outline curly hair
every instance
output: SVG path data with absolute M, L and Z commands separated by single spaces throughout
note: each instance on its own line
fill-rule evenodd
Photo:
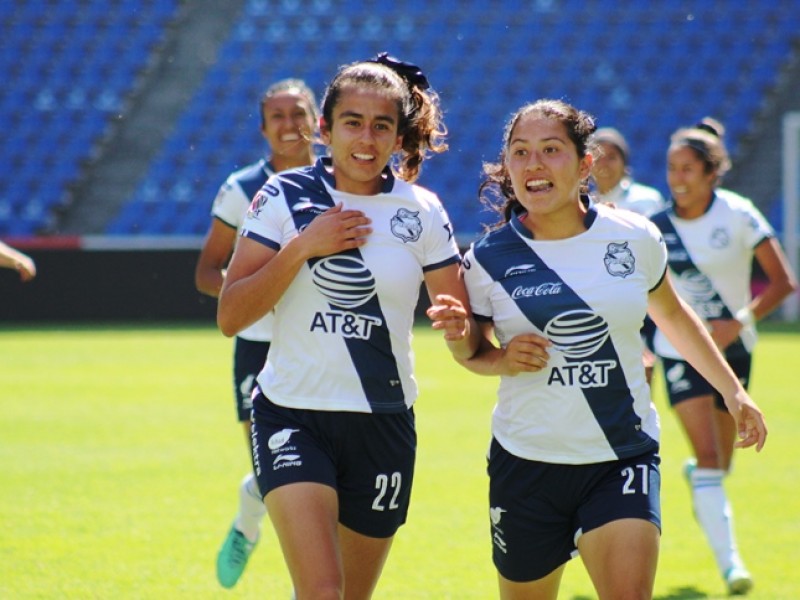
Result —
M 575 146 L 579 159 L 592 152 L 591 136 L 596 130 L 595 119 L 589 114 L 579 110 L 563 101 L 551 99 L 542 99 L 526 104 L 513 114 L 506 124 L 503 136 L 503 147 L 497 162 L 492 163 L 488 162 L 483 165 L 484 179 L 479 188 L 479 199 L 487 207 L 500 215 L 500 220 L 488 229 L 496 228 L 509 221 L 514 213 L 522 207 L 514 192 L 507 166 L 507 154 L 515 127 L 522 118 L 532 115 L 542 118 L 556 120 L 564 126 L 568 136 Z M 588 191 L 588 182 L 583 185 L 582 194 Z

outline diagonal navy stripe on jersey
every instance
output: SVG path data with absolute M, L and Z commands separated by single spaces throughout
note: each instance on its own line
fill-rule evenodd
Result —
M 377 294 L 373 294 L 367 301 L 347 311 L 357 310 L 358 314 L 380 324 L 372 327 L 368 340 L 345 336 L 344 340 L 368 403 L 374 413 L 392 413 L 406 410 L 405 397 L 397 363 L 394 356 L 386 318 L 381 307 Z M 323 161 L 319 160 L 314 166 L 299 172 L 291 172 L 280 176 L 282 180 L 287 180 L 295 185 L 283 185 L 284 195 L 290 208 L 302 198 L 312 197 L 316 206 L 334 207 L 334 202 L 323 182 L 323 177 L 328 176 Z M 316 211 L 290 211 L 298 232 L 307 225 L 318 215 Z M 366 267 L 360 250 L 354 249 L 334 255 L 338 257 L 349 257 Z M 316 257 L 307 262 L 313 271 L 316 264 L 330 257 Z M 341 310 L 343 306 L 328 302 L 332 310 Z
M 679 275 L 684 273 L 695 272 L 700 273 L 707 281 L 712 293 L 706 302 L 717 304 L 722 307 L 720 317 L 724 319 L 734 319 L 733 314 L 728 307 L 707 276 L 696 266 L 683 241 L 668 214 L 675 210 L 671 208 L 651 216 L 652 220 L 662 232 L 669 257 L 669 268 Z M 726 348 L 725 353 L 726 358 L 735 358 L 749 355 L 740 336 L 736 341 Z
M 584 300 L 562 280 L 520 236 L 531 237 L 515 216 L 509 224 L 487 236 L 474 246 L 474 256 L 491 277 L 500 284 L 530 322 L 541 332 L 545 332 L 549 324 L 571 313 L 595 316 L 598 320 L 603 321 Z M 610 336 L 597 339 L 596 349 L 590 355 L 570 356 L 565 352 L 565 360 L 572 365 L 590 360 L 596 363 L 613 361 L 615 367 L 608 370 L 606 386 L 601 387 L 580 387 L 581 391 L 611 447 L 619 458 L 634 456 L 656 447 L 656 443 L 641 429 L 641 420 L 634 410 L 634 402 L 617 353 Z M 561 286 L 558 294 L 514 294 L 515 289 L 554 285 Z M 508 278 L 506 272 L 509 264 L 525 265 L 525 269 L 517 270 Z M 615 397 L 625 401 L 608 400 Z

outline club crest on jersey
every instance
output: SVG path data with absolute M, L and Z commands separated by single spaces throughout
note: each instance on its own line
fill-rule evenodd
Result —
M 721 227 L 717 227 L 712 231 L 710 241 L 710 245 L 712 248 L 719 249 L 727 247 L 730 243 L 730 240 L 728 232 L 725 228 Z
M 418 216 L 420 211 L 411 211 L 401 207 L 391 219 L 390 223 L 392 234 L 406 242 L 416 242 L 420 238 L 422 231 L 422 223 Z
M 632 274 L 635 269 L 635 259 L 631 251 L 628 246 L 628 242 L 616 243 L 608 243 L 606 255 L 604 257 L 604 263 L 609 274 L 615 277 L 620 277 L 624 278 Z

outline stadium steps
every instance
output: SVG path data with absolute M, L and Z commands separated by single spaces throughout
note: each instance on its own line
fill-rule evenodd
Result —
M 774 202 L 780 204 L 782 196 L 782 117 L 786 113 L 800 110 L 800 38 L 796 38 L 793 47 L 791 57 L 779 74 L 776 85 L 768 94 L 751 130 L 741 138 L 739 150 L 732 158 L 733 168 L 725 180 L 725 185 L 752 199 L 764 213 L 769 215 L 773 225 L 781 230 L 781 224 L 777 221 L 781 214 L 780 206 L 773 206 Z
M 163 47 L 127 106 L 99 147 L 95 160 L 86 171 L 87 175 L 72 188 L 70 208 L 59 220 L 55 229 L 62 234 L 87 234 L 102 233 L 108 221 L 116 215 L 133 193 L 155 154 L 159 151 L 208 70 L 216 62 L 219 45 L 230 35 L 231 26 L 239 19 L 244 0 L 227 0 L 223 3 L 212 0 L 193 0 L 183 3 L 178 16 L 167 35 Z

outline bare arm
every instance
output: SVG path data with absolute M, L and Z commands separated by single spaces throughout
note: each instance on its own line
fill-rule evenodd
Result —
M 457 263 L 425 274 L 425 283 L 432 304 L 426 313 L 433 322 L 432 328 L 444 331 L 444 338 L 450 351 L 457 360 L 469 359 L 477 350 L 480 334 L 471 313 L 463 278 L 463 274 Z
M 744 448 L 755 445 L 760 452 L 766 440 L 767 430 L 763 415 L 760 410 L 745 390 L 727 363 L 700 319 L 676 293 L 667 274 L 662 282 L 649 296 L 649 314 L 656 324 L 683 357 L 723 396 L 726 406 L 736 422 L 739 439 L 735 446 Z
M 318 256 L 325 256 L 364 245 L 371 230 L 368 219 L 360 211 L 344 210 L 340 203 L 314 219 L 308 227 L 277 251 L 247 238 L 242 238 L 237 245 L 227 271 L 219 298 L 217 317 L 218 326 L 224 335 L 231 337 L 272 310 L 308 259 Z
M 737 339 L 745 323 L 749 320 L 755 322 L 766 317 L 772 312 L 793 292 L 797 289 L 798 283 L 784 254 L 779 243 L 776 239 L 772 238 L 761 243 L 755 250 L 755 258 L 767 278 L 767 284 L 760 294 L 752 300 L 748 309 L 734 319 L 717 319 L 710 321 L 712 337 L 720 348 L 726 348 Z
M 497 347 L 494 342 L 494 327 L 492 323 L 482 322 L 478 323 L 464 308 L 463 302 L 447 295 L 436 295 L 432 306 L 426 312 L 433 322 L 433 328 L 443 330 L 451 352 L 456 360 L 467 369 L 479 375 L 515 375 L 521 372 L 536 372 L 545 367 L 549 358 L 547 348 L 550 344 L 547 339 L 534 333 L 517 335 L 513 338 L 505 349 Z M 468 334 L 470 341 L 465 341 Z
M 792 293 L 798 288 L 798 282 L 777 239 L 771 238 L 758 246 L 755 250 L 755 257 L 767 277 L 768 282 L 765 288 L 753 301 L 750 307 L 756 320 L 760 320 L 772 312 Z
M 197 262 L 195 272 L 195 285 L 200 292 L 213 297 L 218 297 L 224 281 L 226 266 L 231 256 L 236 239 L 236 229 L 213 217 Z
M 25 282 L 29 281 L 36 276 L 36 267 L 34 261 L 27 255 L 0 241 L 0 267 L 8 268 L 16 270 L 19 274 L 22 281 Z

